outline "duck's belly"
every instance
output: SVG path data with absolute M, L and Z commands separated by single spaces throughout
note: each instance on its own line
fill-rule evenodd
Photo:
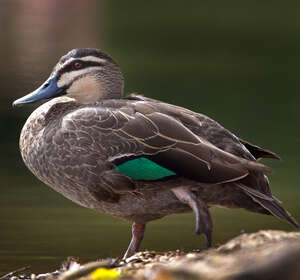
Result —
M 104 202 L 100 205 L 96 205 L 95 209 L 100 211 L 128 221 L 139 223 L 145 223 L 172 214 L 184 213 L 192 211 L 189 206 L 179 201 L 175 196 L 170 190 L 166 190 L 157 192 L 149 191 L 144 191 L 137 195 L 130 194 L 122 195 L 117 203 L 108 203 Z

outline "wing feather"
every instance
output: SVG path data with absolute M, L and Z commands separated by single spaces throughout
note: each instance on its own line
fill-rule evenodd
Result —
M 131 139 L 140 143 L 145 156 L 164 167 L 169 169 L 184 177 L 190 178 L 200 182 L 213 183 L 217 183 L 238 180 L 246 176 L 250 170 L 269 172 L 271 169 L 263 164 L 241 158 L 221 150 L 207 141 L 204 141 L 181 123 L 174 118 L 159 112 L 152 112 L 146 115 L 137 112 L 134 118 L 131 119 L 119 130 Z

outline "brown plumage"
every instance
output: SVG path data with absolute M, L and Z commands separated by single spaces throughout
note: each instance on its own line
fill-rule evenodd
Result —
M 298 227 L 297 223 L 272 195 L 266 175 L 271 169 L 257 161 L 265 157 L 278 159 L 278 155 L 240 139 L 213 120 L 204 115 L 176 106 L 138 95 L 123 96 L 123 78 L 118 66 L 108 55 L 95 49 L 75 49 L 62 58 L 54 69 L 49 79 L 36 91 L 14 102 L 14 106 L 56 97 L 36 109 L 28 119 L 22 131 L 20 139 L 20 148 L 25 164 L 38 178 L 71 200 L 83 206 L 133 222 L 133 236 L 125 257 L 130 256 L 138 250 L 147 222 L 170 214 L 187 212 L 193 210 L 196 217 L 196 233 L 205 233 L 208 247 L 211 243 L 212 223 L 208 208 L 214 206 L 244 209 L 255 212 L 273 215 Z

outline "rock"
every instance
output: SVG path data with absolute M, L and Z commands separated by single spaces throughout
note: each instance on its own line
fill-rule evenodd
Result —
M 149 263 L 149 259 L 145 258 L 145 252 L 136 254 L 134 258 L 144 260 L 136 266 L 132 278 L 137 279 L 161 280 L 184 279 L 245 280 L 275 280 L 279 279 L 292 280 L 300 279 L 300 233 L 296 232 L 291 232 L 273 231 L 269 230 L 250 234 L 242 234 L 216 249 L 212 249 L 199 252 L 193 252 L 185 254 L 181 253 L 156 254 Z M 172 257 L 165 258 L 168 254 Z M 127 269 L 125 264 L 122 269 Z

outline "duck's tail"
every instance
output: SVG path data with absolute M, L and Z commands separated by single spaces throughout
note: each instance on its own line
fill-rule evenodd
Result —
M 244 190 L 253 200 L 254 201 L 260 205 L 265 209 L 272 215 L 282 220 L 286 221 L 292 225 L 297 228 L 299 228 L 299 224 L 298 223 L 292 215 L 280 205 L 280 201 L 275 197 L 271 195 L 266 195 L 258 191 L 248 187 L 243 184 L 237 184 L 240 188 Z

